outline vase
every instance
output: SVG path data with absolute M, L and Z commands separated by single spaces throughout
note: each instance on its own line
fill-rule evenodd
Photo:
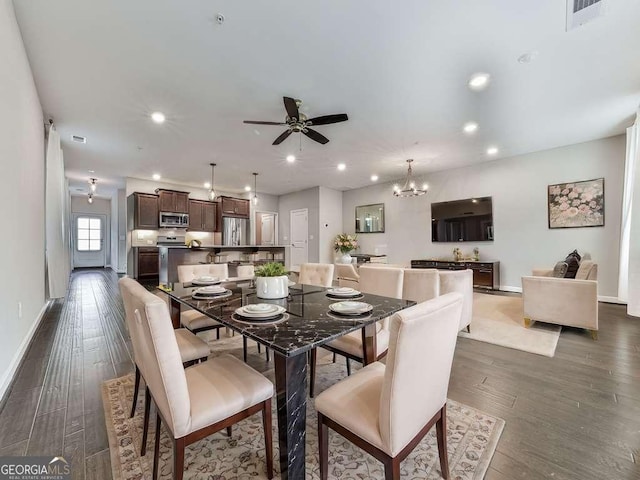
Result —
M 352 262 L 352 258 L 350 254 L 348 253 L 343 253 L 339 258 L 337 261 L 337 263 L 344 264 L 351 264 Z
M 279 276 L 275 277 L 255 277 L 256 289 L 256 294 L 258 298 L 267 299 L 277 299 L 286 298 L 288 295 L 288 276 Z

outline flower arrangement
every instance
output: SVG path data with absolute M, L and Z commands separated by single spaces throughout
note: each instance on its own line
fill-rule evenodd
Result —
M 477 261 L 479 260 L 479 248 L 477 247 L 476 246 L 473 250 L 473 258 L 476 262 Z
M 357 236 L 348 234 L 338 234 L 334 242 L 334 250 L 343 254 L 346 254 L 358 247 Z

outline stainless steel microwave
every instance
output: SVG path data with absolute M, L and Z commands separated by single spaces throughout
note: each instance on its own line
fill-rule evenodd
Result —
M 185 213 L 160 212 L 159 217 L 159 227 L 180 228 L 187 228 L 189 225 L 189 215 Z

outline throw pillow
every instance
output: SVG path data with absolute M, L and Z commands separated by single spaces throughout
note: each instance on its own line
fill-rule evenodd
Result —
M 566 264 L 567 262 L 568 267 L 564 278 L 575 278 L 577 272 L 580 264 L 581 257 L 575 249 L 565 259 Z
M 553 270 L 552 276 L 558 278 L 564 278 L 568 267 L 567 263 L 563 261 L 561 261 L 556 263 Z

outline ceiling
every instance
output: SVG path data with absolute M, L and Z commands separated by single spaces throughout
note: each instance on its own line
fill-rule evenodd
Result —
M 379 0 L 304 2 L 290 0 L 251 2 L 205 0 L 112 0 L 100 2 L 81 0 L 13 0 L 45 115 L 53 117 L 63 140 L 67 173 L 73 186 L 85 186 L 89 176 L 98 177 L 100 189 L 124 186 L 124 177 L 150 178 L 156 171 L 167 181 L 200 187 L 210 176 L 209 162 L 216 162 L 216 187 L 236 192 L 252 182 L 252 172 L 258 172 L 258 192 L 281 194 L 319 185 L 342 190 L 371 185 L 370 174 L 379 174 L 379 183 L 403 177 L 406 158 L 414 158 L 414 175 L 427 179 L 430 172 L 606 137 L 624 132 L 640 102 L 640 3 L 636 0 L 609 0 L 607 15 L 576 30 L 565 32 L 566 3 L 559 0 L 406 0 L 398 3 Z M 312 116 L 346 112 L 350 121 L 316 128 L 331 140 L 325 147 L 295 134 L 278 146 L 270 145 L 283 127 L 243 125 L 243 119 L 284 121 L 283 94 L 304 100 L 302 112 Z M 475 93 L 466 86 L 471 74 L 479 71 L 491 73 L 491 82 L 487 90 Z M 474 135 L 465 135 L 461 128 L 466 121 L 476 121 L 480 127 Z M 168 119 L 162 126 L 152 122 L 148 115 L 161 110 Z M 521 64 L 517 57 L 532 51 L 539 52 L 533 63 Z M 499 146 L 499 154 L 490 158 L 485 152 L 489 145 Z M 71 143 L 71 135 L 87 136 L 87 144 Z M 284 157 L 295 153 L 298 161 L 289 165 Z M 218 12 L 226 17 L 222 26 L 215 20 Z M 335 168 L 342 161 L 348 167 L 342 172 Z

